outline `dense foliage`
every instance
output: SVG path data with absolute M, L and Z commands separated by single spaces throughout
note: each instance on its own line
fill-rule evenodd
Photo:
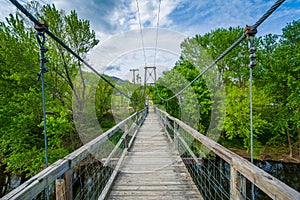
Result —
M 18 13 L 6 17 L 6 22 L 0 22 L 0 68 L 1 72 L 0 85 L 0 163 L 1 169 L 9 174 L 14 174 L 22 177 L 21 183 L 30 176 L 42 170 L 45 166 L 45 156 L 43 130 L 41 80 L 37 81 L 40 66 L 39 47 L 35 37 L 36 31 L 26 17 Z M 49 151 L 49 165 L 64 156 L 101 133 L 93 131 L 92 123 L 100 125 L 103 131 L 113 126 L 115 122 L 111 110 L 113 98 L 126 98 L 119 94 L 114 96 L 113 88 L 96 75 L 84 70 L 83 64 L 73 57 L 52 39 L 47 36 L 45 45 L 48 49 L 45 55 L 51 61 L 45 64 L 49 71 L 45 75 L 48 147 Z M 62 40 L 84 59 L 93 47 L 99 43 L 94 32 L 90 27 L 89 21 L 79 19 L 75 11 L 71 11 L 70 14 L 57 10 L 54 5 L 39 6 L 38 2 L 31 2 L 28 9 L 47 22 L 52 33 Z M 124 81 L 122 86 L 117 86 L 130 96 L 137 86 Z M 138 110 L 144 102 L 139 100 L 138 103 L 126 103 L 126 108 L 131 106 Z M 88 135 L 77 135 L 81 130 L 88 128 Z M 117 80 L 110 77 L 105 77 L 117 85 Z M 142 96 L 138 93 L 132 97 L 137 100 Z M 124 110 L 124 103 L 119 105 L 119 110 Z M 89 118 L 92 113 L 96 117 L 94 121 Z M 134 110 L 128 110 L 129 115 Z
M 144 107 L 146 101 L 141 98 L 141 89 L 139 85 L 120 80 L 114 77 L 105 77 L 132 99 L 128 99 L 115 90 L 98 76 L 85 70 L 83 64 L 73 57 L 55 41 L 47 36 L 45 45 L 48 49 L 45 55 L 51 61 L 45 64 L 49 71 L 45 75 L 48 147 L 49 151 L 49 164 L 54 162 L 113 126 L 117 122 L 129 116 L 135 110 L 139 110 Z M 45 153 L 44 146 L 41 85 L 41 80 L 37 81 L 37 74 L 39 74 L 39 47 L 35 37 L 36 31 L 30 21 L 21 14 L 17 14 L 6 17 L 7 21 L 0 24 L 0 67 L 1 71 L 0 88 L 0 163 L 1 169 L 9 174 L 15 174 L 22 177 L 21 183 L 30 176 L 42 170 L 45 166 Z M 79 19 L 74 10 L 67 14 L 62 10 L 57 10 L 54 5 L 48 5 L 41 7 L 37 1 L 32 1 L 28 6 L 29 11 L 48 23 L 50 31 L 64 41 L 76 54 L 85 59 L 89 51 L 99 43 L 94 32 L 91 28 L 88 20 Z M 9 180 L 2 184 L 8 184 Z
M 300 99 L 300 85 L 299 81 L 300 67 L 300 20 L 289 23 L 283 30 L 282 35 L 274 35 L 270 34 L 262 37 L 257 37 L 255 41 L 255 45 L 257 49 L 257 65 L 254 69 L 253 103 L 254 107 L 254 117 L 253 122 L 256 156 L 259 156 L 264 149 L 268 146 L 275 147 L 279 145 L 288 149 L 290 157 L 299 158 L 300 140 L 299 124 L 300 118 Z M 197 100 L 197 104 L 201 107 L 199 117 L 199 123 L 198 130 L 205 134 L 211 121 L 210 117 L 214 102 L 213 98 L 220 98 L 221 96 L 209 86 L 212 84 L 206 81 L 215 80 L 215 87 L 220 87 L 224 84 L 226 93 L 225 106 L 219 106 L 218 109 L 223 110 L 226 114 L 224 124 L 221 128 L 221 141 L 243 144 L 246 149 L 250 149 L 249 92 L 249 55 L 247 42 L 245 39 L 239 46 L 234 49 L 211 70 L 213 72 L 209 79 L 202 77 L 195 82 L 191 87 L 196 94 Z M 195 108 L 195 103 L 187 104 L 180 106 L 180 97 L 175 98 L 167 102 L 162 100 L 162 98 L 167 99 L 179 91 L 173 88 L 183 88 L 186 82 L 180 81 L 176 75 L 178 73 L 188 82 L 192 80 L 210 64 L 215 59 L 243 34 L 243 29 L 239 28 L 217 29 L 204 35 L 197 35 L 182 42 L 182 56 L 175 66 L 172 70 L 164 73 L 164 77 L 157 82 L 163 86 L 157 86 L 158 90 L 155 94 L 158 104 L 162 104 L 169 113 L 180 118 L 179 114 L 180 110 L 190 110 L 186 113 L 191 113 Z M 182 96 L 188 98 L 183 92 Z M 189 124 L 189 119 L 185 121 Z

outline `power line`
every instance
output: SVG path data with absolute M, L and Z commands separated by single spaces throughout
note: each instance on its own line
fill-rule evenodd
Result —
M 229 53 L 233 49 L 243 41 L 246 37 L 244 34 L 235 42 L 227 49 L 215 60 L 203 71 L 193 80 L 188 84 L 181 90 L 176 94 L 169 98 L 165 99 L 162 100 L 167 101 L 168 101 L 178 96 L 179 95 L 189 87 L 202 76 L 215 65 Z M 256 29 L 260 25 L 279 7 L 285 0 L 279 0 L 260 18 L 252 27 L 252 29 Z
M 101 74 L 98 72 L 89 64 L 82 58 L 77 54 L 68 46 L 61 40 L 57 37 L 50 31 L 47 29 L 46 28 L 45 32 L 48 35 L 58 43 L 62 46 L 75 57 L 101 78 L 112 87 L 122 94 L 126 97 L 130 99 L 130 97 L 118 88 L 106 78 Z M 43 25 L 26 9 L 16 0 L 8 0 L 13 4 L 35 24 L 38 26 L 42 27 Z
M 155 46 L 154 62 L 154 66 L 156 67 L 156 58 L 157 52 L 158 36 L 159 24 L 160 18 L 161 4 L 161 0 L 159 0 L 158 10 L 157 19 L 156 31 Z M 157 87 L 156 82 L 154 85 L 156 92 L 158 96 L 161 100 L 163 99 L 160 95 Z
M 142 44 L 144 59 L 145 68 L 147 66 L 146 57 L 145 49 L 144 40 L 143 32 L 142 27 L 141 18 L 139 5 L 138 0 L 136 0 L 137 9 L 139 22 L 140 32 Z
M 159 0 L 158 12 L 157 16 L 157 20 L 156 35 L 155 45 L 154 60 L 154 67 L 156 64 L 156 58 L 157 50 L 158 36 L 159 23 L 160 17 L 161 0 Z

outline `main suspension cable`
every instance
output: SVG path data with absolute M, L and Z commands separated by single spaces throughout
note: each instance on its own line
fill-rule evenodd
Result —
M 168 101 L 176 97 L 186 90 L 189 87 L 215 65 L 229 53 L 237 46 L 247 37 L 244 34 L 235 42 L 218 57 L 204 70 L 193 80 L 177 93 L 171 97 L 166 99 L 162 99 L 165 101 Z M 257 28 L 274 12 L 285 0 L 279 0 L 260 18 L 252 27 L 252 29 L 256 29 Z
M 130 97 L 122 91 L 119 89 L 112 83 L 103 75 L 101 74 L 88 63 L 82 58 L 77 54 L 67 45 L 61 40 L 57 37 L 50 31 L 48 29 L 44 32 L 48 35 L 63 47 L 69 52 L 76 58 L 80 61 L 96 74 L 100 77 L 108 84 L 122 94 L 129 99 L 130 99 Z M 43 26 L 30 12 L 26 9 L 16 0 L 8 0 L 13 4 L 26 16 L 36 25 L 39 26 Z
M 158 36 L 159 26 L 160 16 L 161 4 L 161 0 L 159 0 L 158 11 L 157 18 L 156 33 L 155 43 L 155 47 L 154 51 L 155 49 L 154 56 L 154 66 L 156 66 L 156 58 L 157 52 Z
M 156 33 L 155 44 L 155 48 L 154 61 L 154 65 L 156 68 L 156 60 L 157 50 L 158 38 L 159 24 L 160 18 L 161 4 L 161 0 L 159 0 L 158 12 L 157 17 Z M 165 100 L 160 96 L 157 86 L 157 85 L 155 82 L 154 86 L 158 97 L 162 100 Z
M 138 17 L 139 24 L 140 30 L 141 39 L 143 51 L 144 61 L 145 67 L 147 66 L 146 55 L 144 41 L 143 31 L 142 27 L 141 18 L 140 9 L 139 5 L 138 0 L 136 0 L 137 9 Z

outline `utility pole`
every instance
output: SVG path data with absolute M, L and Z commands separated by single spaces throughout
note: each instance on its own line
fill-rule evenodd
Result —
M 136 78 L 137 84 L 141 84 L 141 77 L 138 73 L 136 76 Z
M 140 70 L 138 69 L 130 69 L 130 70 L 133 74 L 133 80 L 132 80 L 134 84 L 137 82 L 135 81 L 136 79 L 135 72 L 138 71 Z

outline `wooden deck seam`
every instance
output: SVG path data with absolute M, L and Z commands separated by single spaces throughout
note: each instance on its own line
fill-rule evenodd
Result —
M 164 132 L 159 122 L 157 117 L 153 112 L 149 112 L 148 116 L 138 132 L 132 146 L 125 157 L 123 164 L 111 190 L 107 199 L 157 199 L 161 198 L 168 199 L 203 199 L 192 180 L 181 158 Z

